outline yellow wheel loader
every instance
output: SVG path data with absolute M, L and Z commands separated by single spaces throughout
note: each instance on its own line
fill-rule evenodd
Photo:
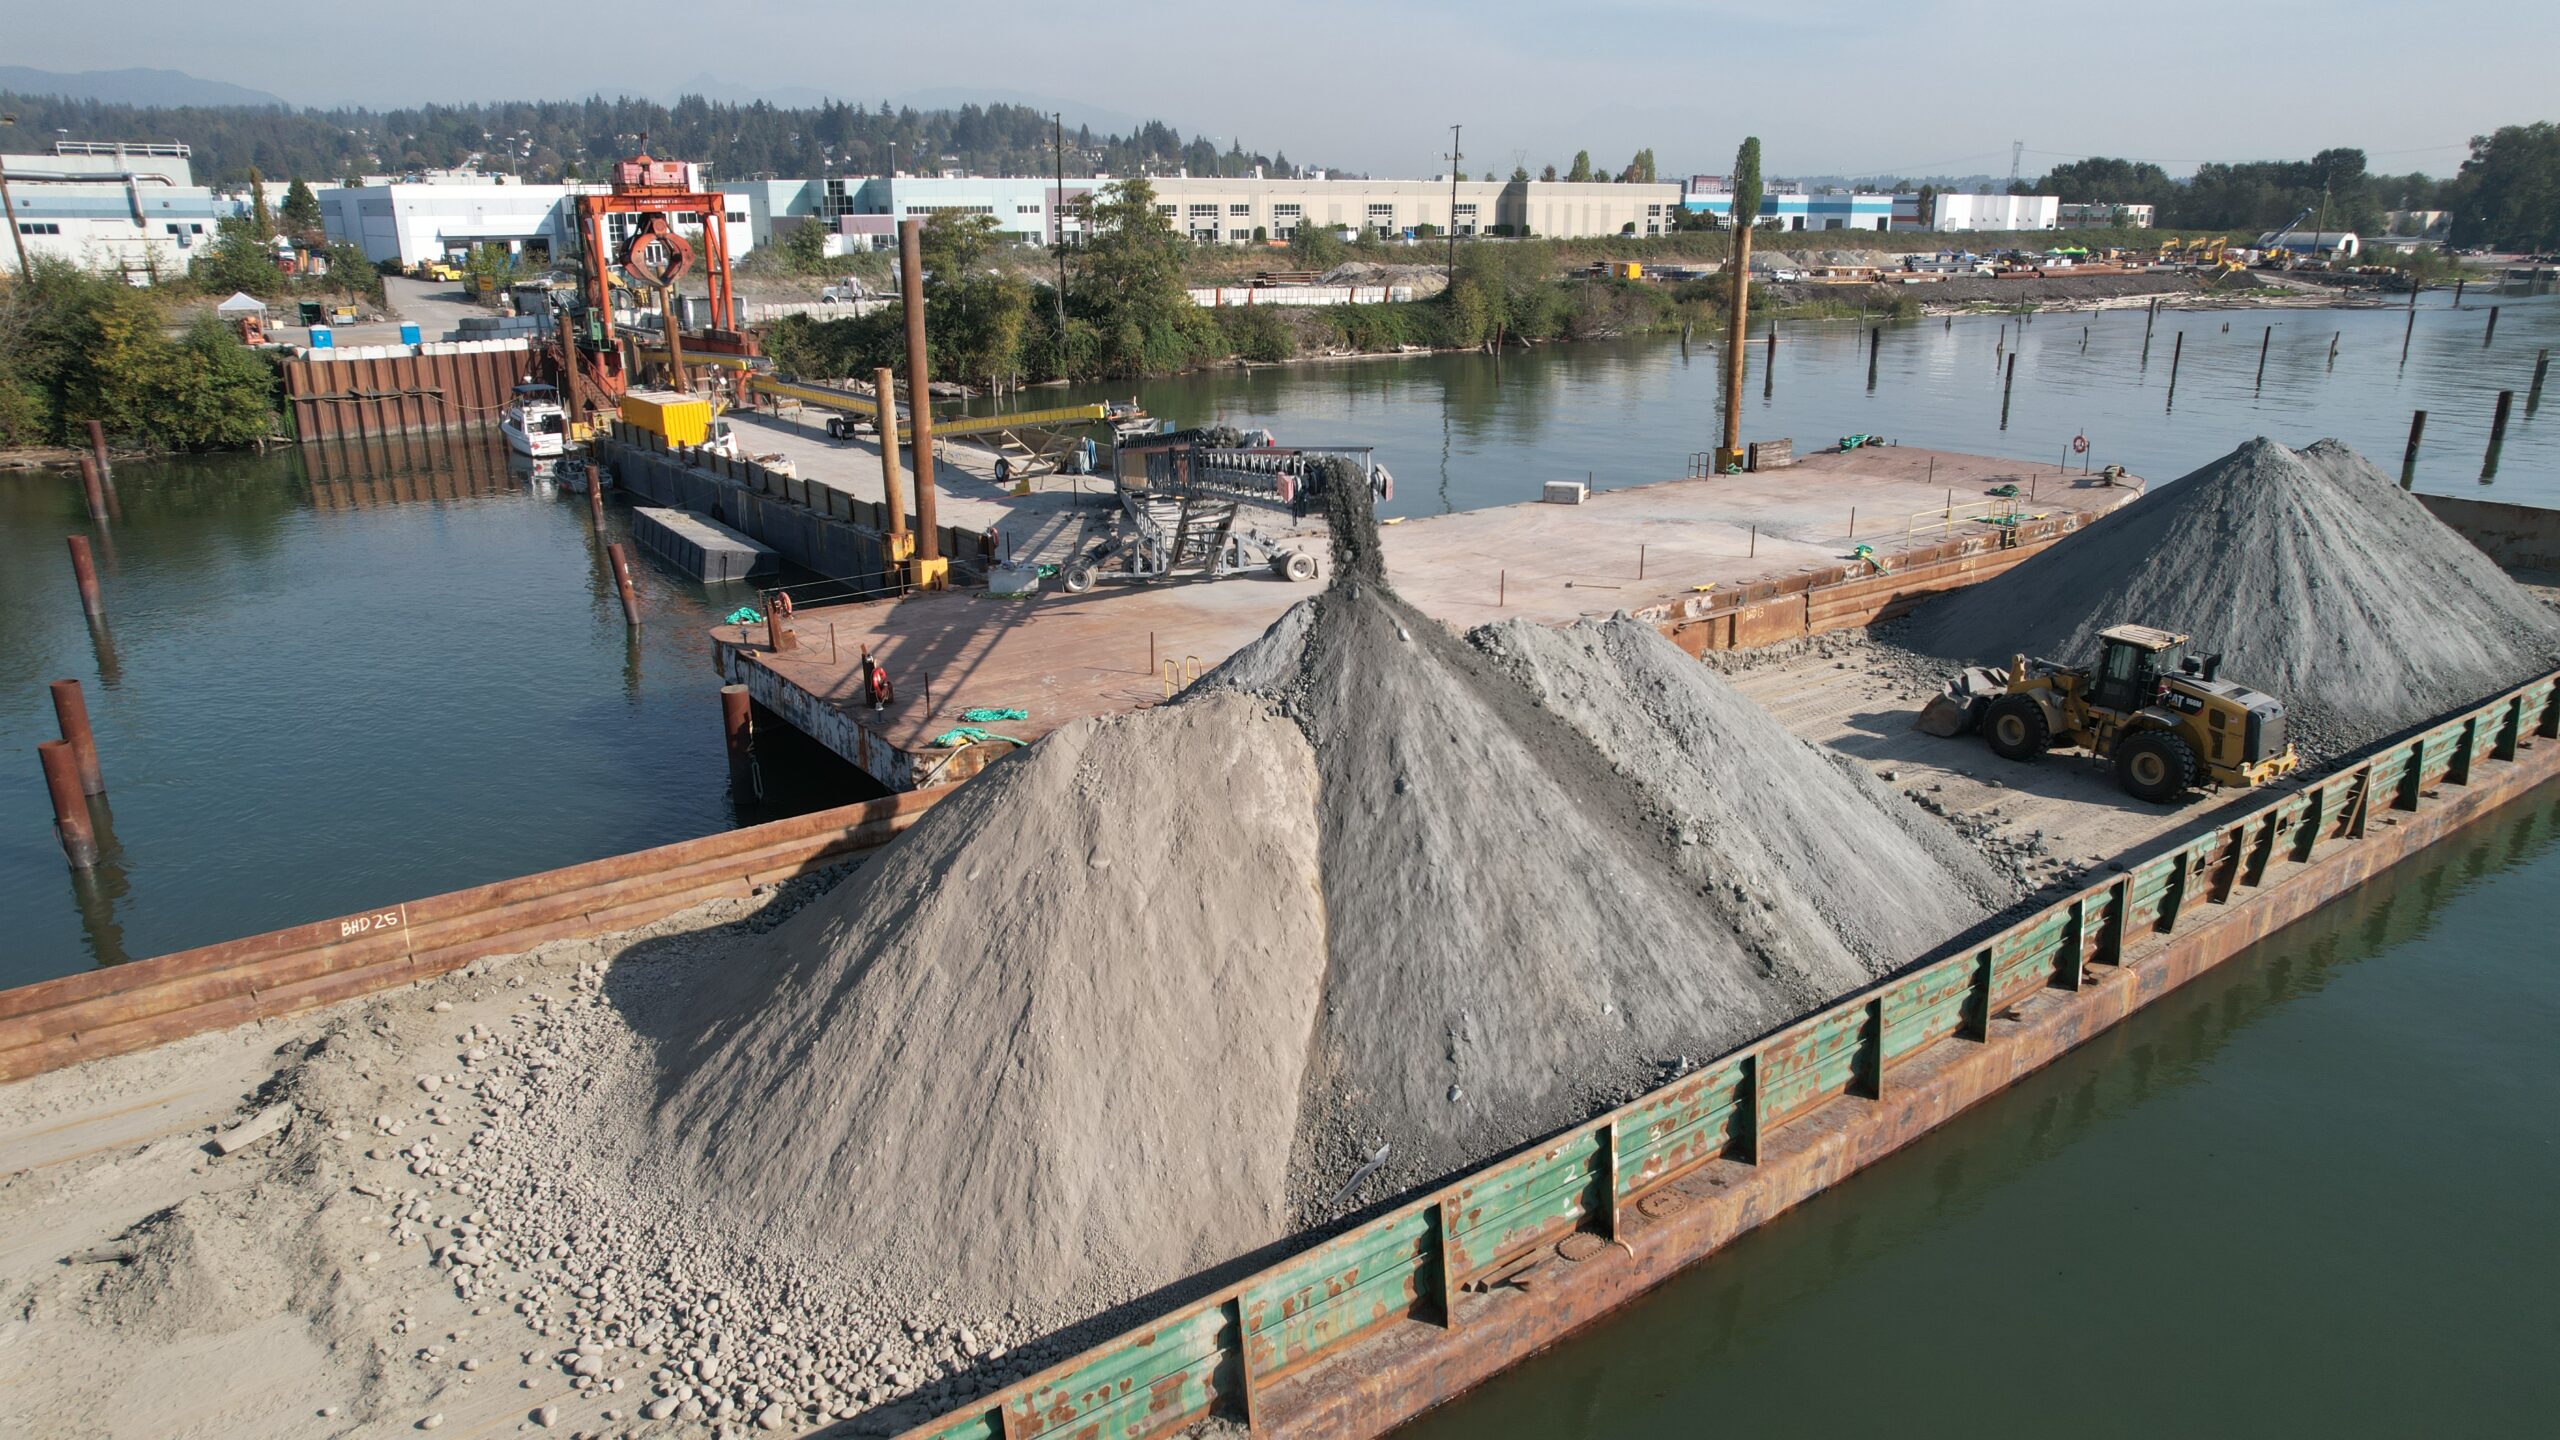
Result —
M 2110 763 L 2126 792 L 2151 803 L 2171 802 L 2194 786 L 2252 787 L 2291 773 L 2300 762 L 2289 740 L 2283 704 L 2275 697 L 2218 676 L 2219 654 L 2188 654 L 2188 636 L 2139 625 L 2120 625 L 2102 632 L 2098 664 L 2086 669 L 2017 656 L 2002 691 L 1979 714 L 1990 748 L 2009 760 L 2033 761 L 2049 749 L 2072 746 Z

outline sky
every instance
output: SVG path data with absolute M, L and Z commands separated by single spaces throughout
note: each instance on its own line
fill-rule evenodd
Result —
M 2265 0 L 2207 11 L 1914 0 L 1885 5 L 1829 0 L 1581 0 L 1334 0 L 1245 8 L 1135 0 L 1099 7 L 978 0 L 964 6 L 803 0 L 620 0 L 605 9 L 544 11 L 491 0 L 440 0 L 430 7 L 269 4 L 255 20 L 199 0 L 121 0 L 110 24 L 82 6 L 26 6 L 9 22 L 12 63 L 63 71 L 157 66 L 268 90 L 298 104 L 400 104 L 626 93 L 667 99 L 687 89 L 804 103 L 818 92 L 861 101 L 970 92 L 1060 100 L 1097 116 L 1149 118 L 1307 163 L 1402 177 L 1443 173 L 1453 123 L 1470 173 L 1568 164 L 1578 148 L 1614 170 L 1650 146 L 1663 176 L 1723 172 L 1744 132 L 1762 136 L 1768 174 L 2007 174 L 2012 141 L 2024 142 L 2023 174 L 2093 153 L 2152 160 L 2179 174 L 2206 160 L 2302 158 L 2332 145 L 2363 147 L 2374 171 L 2452 173 L 2473 134 L 2560 115 L 2548 68 L 2560 45 L 2560 6 L 2445 0 L 2421 8 L 2379 0 Z

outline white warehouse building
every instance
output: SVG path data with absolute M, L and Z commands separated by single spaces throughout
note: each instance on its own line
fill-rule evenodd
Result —
M 2030 195 L 1991 195 L 1942 193 L 1935 196 L 1930 228 L 1939 231 L 2009 232 L 2057 229 L 2060 205 L 2058 197 Z
M 375 263 L 394 262 L 405 268 L 458 255 L 482 244 L 497 245 L 519 254 L 531 249 L 553 256 L 565 255 L 576 244 L 576 194 L 606 194 L 609 186 L 520 184 L 493 177 L 476 180 L 442 178 L 316 189 L 330 241 L 356 245 Z M 770 229 L 770 220 L 758 225 L 752 213 L 763 188 L 743 186 L 722 190 L 731 258 L 747 254 Z M 677 214 L 677 228 L 698 235 L 702 223 L 699 215 Z M 630 216 L 611 217 L 614 239 L 626 234 Z
M 16 254 L 63 259 L 97 272 L 120 274 L 136 286 L 183 275 L 190 259 L 215 239 L 220 219 L 244 212 L 245 203 L 193 183 L 189 146 L 169 143 L 90 142 L 61 140 L 50 154 L 8 154 L 0 157 L 15 227 Z

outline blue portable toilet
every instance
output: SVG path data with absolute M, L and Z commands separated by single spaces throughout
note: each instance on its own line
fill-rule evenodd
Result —
M 332 328 L 326 325 L 314 325 L 309 327 L 308 347 L 314 349 L 335 348 Z
M 420 344 L 422 337 L 421 327 L 417 323 L 405 322 L 399 326 L 400 343 L 412 346 Z

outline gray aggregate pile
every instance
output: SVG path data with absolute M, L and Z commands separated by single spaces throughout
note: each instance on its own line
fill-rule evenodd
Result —
M 2101 630 L 2121 622 L 2190 633 L 2196 649 L 2224 654 L 2223 676 L 2274 694 L 2286 704 L 2294 739 L 2310 759 L 2332 759 L 2486 697 L 2560 663 L 2560 619 L 2352 448 L 2327 438 L 2296 451 L 2262 436 L 1993 579 L 1923 606 L 1896 638 L 1922 651 L 1956 661 L 2005 665 L 2018 653 L 2079 665 L 2094 660 Z
M 1308 1061 L 1292 1199 L 1309 1222 L 1493 1155 L 1760 1033 L 1941 943 L 1988 910 L 1999 882 L 1954 842 L 1924 843 L 1918 809 L 1798 740 L 1648 628 L 1629 621 L 1549 636 L 1524 626 L 1461 640 L 1405 603 L 1384 580 L 1366 487 L 1327 486 L 1335 581 L 1207 679 L 1205 690 L 1245 689 L 1275 702 L 1313 744 L 1321 793 L 1321 865 L 1328 948 L 1325 1001 Z M 1341 1192 L 1385 1146 L 1386 1158 Z

